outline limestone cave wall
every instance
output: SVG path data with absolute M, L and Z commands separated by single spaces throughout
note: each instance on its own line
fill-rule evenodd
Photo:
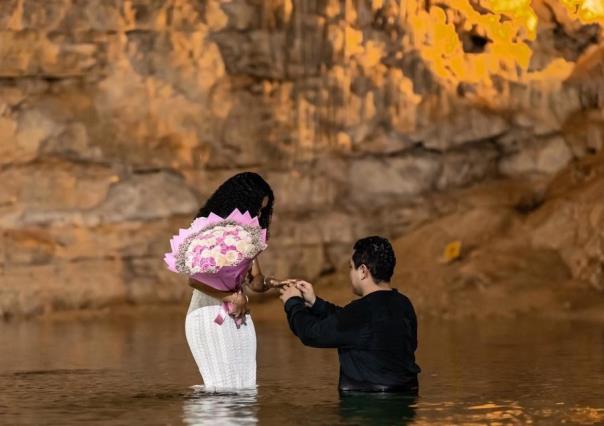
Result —
M 4 0 L 0 8 L 0 315 L 36 314 L 59 309 L 95 307 L 113 303 L 175 302 L 187 298 L 189 291 L 180 278 L 166 271 L 161 260 L 171 233 L 188 222 L 203 200 L 227 177 L 244 169 L 261 172 L 274 188 L 277 197 L 270 249 L 262 257 L 267 273 L 313 279 L 342 270 L 352 243 L 364 234 L 380 233 L 399 240 L 399 277 L 423 305 L 433 293 L 468 288 L 494 301 L 505 286 L 529 294 L 530 282 L 571 284 L 598 293 L 604 288 L 604 249 L 601 165 L 604 134 L 604 6 L 597 0 L 87 0 Z M 460 239 L 465 253 L 450 270 L 437 261 L 447 242 Z M 546 306 L 562 306 L 566 301 L 557 299 Z M 502 289 L 492 297 L 483 288 Z M 510 285 L 508 276 L 525 277 Z

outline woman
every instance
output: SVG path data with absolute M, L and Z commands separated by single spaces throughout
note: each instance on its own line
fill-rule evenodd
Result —
M 235 291 L 225 291 L 223 286 L 217 284 L 212 275 L 197 275 L 189 279 L 189 284 L 194 288 L 185 324 L 186 338 L 204 381 L 207 390 L 252 388 L 256 386 L 256 338 L 254 325 L 247 311 L 247 298 L 243 292 L 244 285 L 257 292 L 264 292 L 278 284 L 278 280 L 263 276 L 258 260 L 255 258 L 242 266 L 247 270 L 219 278 L 218 283 L 223 283 Z M 260 175 L 249 172 L 234 175 L 222 184 L 199 211 L 196 216 L 196 220 L 204 221 L 208 218 L 226 219 L 225 224 L 234 217 L 244 217 L 243 213 L 249 213 L 248 218 L 253 218 L 252 225 L 259 226 L 263 235 L 262 249 L 266 247 L 266 242 L 273 209 L 274 197 L 271 187 Z

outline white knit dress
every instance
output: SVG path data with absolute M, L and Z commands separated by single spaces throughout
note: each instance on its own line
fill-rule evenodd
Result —
M 247 389 L 256 388 L 256 337 L 254 325 L 250 316 L 246 314 L 246 322 L 237 328 L 234 320 L 228 316 L 222 325 L 213 322 L 220 310 L 221 301 L 205 294 L 197 290 L 193 290 L 193 294 L 185 322 L 185 331 L 188 344 L 202 376 L 206 390 L 217 391 Z

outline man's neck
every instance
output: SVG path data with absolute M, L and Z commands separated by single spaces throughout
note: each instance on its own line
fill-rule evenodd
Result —
M 373 283 L 365 289 L 363 290 L 362 297 L 375 292 L 380 291 L 392 290 L 391 286 L 390 288 L 390 283 L 384 282 L 382 282 L 378 284 Z

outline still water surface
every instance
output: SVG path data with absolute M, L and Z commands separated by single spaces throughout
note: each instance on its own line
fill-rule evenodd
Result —
M 417 360 L 423 370 L 420 379 L 420 395 L 417 399 L 393 395 L 356 395 L 341 398 L 337 391 L 338 365 L 335 351 L 305 348 L 291 335 L 282 318 L 272 321 L 255 321 L 258 338 L 258 391 L 234 395 L 204 394 L 199 376 L 185 341 L 183 327 L 184 313 L 171 311 L 149 315 L 123 315 L 85 320 L 52 320 L 0 323 L 0 424 L 65 425 L 95 424 L 112 425 L 148 424 L 167 425 L 192 424 L 289 424 L 548 424 L 604 424 L 604 324 L 526 320 L 475 322 L 420 321 L 420 348 Z

